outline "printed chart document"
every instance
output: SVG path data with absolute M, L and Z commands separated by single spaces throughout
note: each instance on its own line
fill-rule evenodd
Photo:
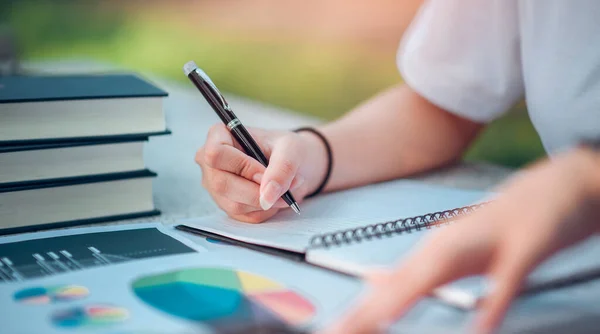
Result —
M 361 284 L 353 279 L 282 259 L 234 247 L 223 247 L 224 251 L 208 251 L 189 241 L 172 229 L 158 224 L 137 224 L 115 227 L 80 228 L 0 238 L 0 286 L 1 332 L 15 334 L 47 333 L 51 334 L 78 333 L 211 333 L 254 332 L 270 329 L 316 329 L 342 313 L 361 289 Z

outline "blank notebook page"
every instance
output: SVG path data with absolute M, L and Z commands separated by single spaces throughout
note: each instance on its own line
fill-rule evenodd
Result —
M 301 214 L 297 215 L 290 209 L 284 210 L 266 222 L 259 224 L 242 223 L 231 219 L 222 214 L 197 219 L 183 220 L 182 224 L 242 241 L 304 253 L 309 247 L 311 238 L 318 234 L 353 228 L 432 212 L 460 207 L 482 200 L 486 193 L 478 191 L 465 190 L 436 186 L 413 180 L 397 180 L 318 196 L 300 204 Z

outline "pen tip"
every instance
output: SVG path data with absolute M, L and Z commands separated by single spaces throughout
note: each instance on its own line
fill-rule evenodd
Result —
M 297 203 L 295 202 L 290 205 L 290 206 L 293 210 L 295 213 L 300 214 L 300 209 Z

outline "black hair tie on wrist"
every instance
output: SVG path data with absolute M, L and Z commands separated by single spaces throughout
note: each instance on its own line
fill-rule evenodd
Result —
M 600 153 L 600 138 L 587 138 L 579 142 L 580 146 L 586 147 L 590 149 L 599 153 Z
M 300 132 L 310 132 L 316 135 L 323 143 L 325 147 L 327 155 L 328 162 L 325 176 L 321 183 L 314 192 L 306 196 L 306 198 L 312 197 L 320 193 L 325 187 L 330 177 L 332 171 L 333 163 L 333 159 L 331 147 L 328 141 L 322 133 L 315 129 L 311 127 L 302 127 L 293 131 L 297 133 Z

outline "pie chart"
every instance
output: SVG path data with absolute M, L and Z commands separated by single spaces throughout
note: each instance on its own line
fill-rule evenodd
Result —
M 24 304 L 37 305 L 61 302 L 67 302 L 81 299 L 86 297 L 89 295 L 89 291 L 86 287 L 74 285 L 64 285 L 62 286 L 34 287 L 21 290 L 15 293 L 13 299 L 14 297 L 15 302 Z
M 102 327 L 121 323 L 129 318 L 129 312 L 127 309 L 120 307 L 111 305 L 97 304 L 93 304 L 91 305 L 79 306 L 55 312 L 52 316 L 52 322 L 56 327 L 63 328 L 77 328 L 79 329 L 95 327 Z
M 299 294 L 286 288 L 281 284 L 259 275 L 239 270 L 224 268 L 192 268 L 139 278 L 131 284 L 135 295 L 150 306 L 172 316 L 207 325 L 215 329 L 229 329 L 233 326 L 249 328 L 300 326 L 308 324 L 315 316 L 315 308 L 312 303 Z

